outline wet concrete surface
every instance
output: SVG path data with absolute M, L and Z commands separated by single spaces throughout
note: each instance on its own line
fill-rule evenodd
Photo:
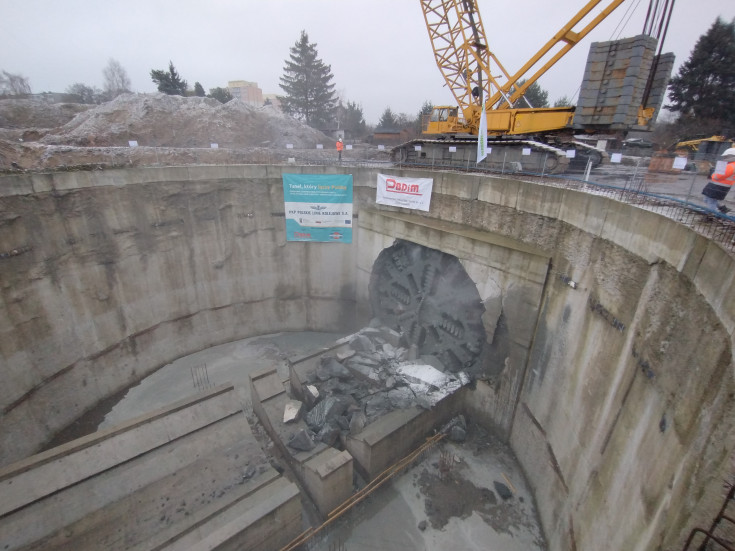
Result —
M 441 551 L 449 549 L 475 550 L 500 549 L 507 551 L 541 551 L 546 549 L 543 534 L 538 521 L 532 495 L 511 450 L 490 433 L 475 425 L 470 425 L 466 442 L 442 442 L 425 455 L 422 460 L 402 475 L 379 489 L 339 520 L 328 534 L 318 539 L 314 549 L 327 550 L 341 544 L 350 551 L 365 551 L 379 549 L 395 549 Z M 448 471 L 443 467 L 442 456 L 450 458 L 452 463 Z M 497 484 L 510 491 L 510 496 L 501 497 Z

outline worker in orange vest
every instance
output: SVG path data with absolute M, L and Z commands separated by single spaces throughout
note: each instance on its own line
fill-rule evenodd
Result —
M 336 148 L 338 152 L 338 159 L 340 163 L 341 161 L 343 146 L 343 142 L 342 138 L 338 138 L 340 139 L 336 142 Z
M 721 155 L 720 160 L 726 162 L 723 172 L 713 172 L 707 184 L 703 189 L 704 202 L 712 210 L 716 209 L 725 214 L 731 210 L 718 202 L 724 200 L 733 184 L 735 184 L 735 148 L 729 148 Z

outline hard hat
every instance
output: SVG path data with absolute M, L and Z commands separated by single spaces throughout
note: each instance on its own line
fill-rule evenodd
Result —
M 729 148 L 723 152 L 721 156 L 735 156 L 735 148 Z

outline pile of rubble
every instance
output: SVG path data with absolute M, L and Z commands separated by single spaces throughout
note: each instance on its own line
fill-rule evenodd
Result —
M 465 372 L 449 373 L 435 356 L 417 356 L 416 348 L 401 346 L 401 335 L 389 327 L 367 327 L 341 341 L 349 345 L 336 354 L 323 356 L 314 372 L 308 374 L 304 387 L 303 401 L 292 400 L 285 406 L 284 423 L 294 422 L 303 417 L 309 429 L 296 432 L 287 445 L 296 450 L 311 450 L 319 441 L 334 447 L 348 435 L 356 435 L 366 426 L 391 410 L 417 407 L 430 409 L 441 400 L 470 382 L 470 378 Z
M 255 107 L 235 99 L 225 104 L 210 98 L 172 96 L 157 93 L 153 94 L 124 94 L 107 103 L 94 106 L 78 104 L 53 104 L 40 100 L 0 99 L 0 170 L 10 171 L 54 169 L 75 169 L 193 164 L 284 163 L 290 158 L 299 159 L 307 150 L 312 157 L 324 155 L 326 160 L 335 159 L 334 140 L 320 131 L 269 106 Z M 387 151 L 381 155 L 387 159 Z M 321 144 L 325 149 L 316 149 Z

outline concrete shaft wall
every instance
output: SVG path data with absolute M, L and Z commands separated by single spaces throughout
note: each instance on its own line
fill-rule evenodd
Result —
M 499 178 L 391 170 L 391 174 L 434 177 L 431 212 L 419 215 L 374 205 L 376 171 L 353 170 L 359 227 L 353 245 L 285 243 L 281 172 L 330 172 L 334 169 L 247 166 L 150 169 L 4 177 L 0 182 L 0 350 L 4 385 L 0 386 L 0 463 L 29 455 L 46 439 L 99 400 L 179 356 L 226 341 L 282 330 L 342 330 L 370 317 L 366 293 L 370 266 L 381 250 L 399 236 L 457 255 L 473 278 L 488 310 L 485 320 L 493 376 L 477 385 L 472 408 L 510 441 L 533 487 L 550 549 L 641 550 L 677 548 L 694 525 L 707 525 L 719 506 L 723 479 L 730 475 L 734 439 L 732 337 L 735 320 L 732 260 L 723 250 L 669 219 L 597 196 Z

